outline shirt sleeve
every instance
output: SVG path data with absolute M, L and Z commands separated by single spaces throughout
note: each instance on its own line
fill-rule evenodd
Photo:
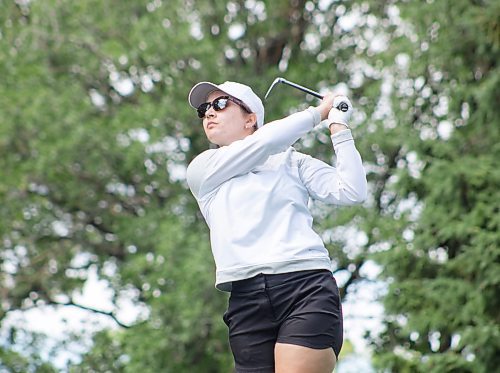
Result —
M 336 167 L 329 165 L 324 162 L 306 155 L 300 165 L 300 176 L 309 193 L 312 198 L 331 204 L 346 205 L 351 205 L 363 202 L 366 198 L 367 194 L 367 184 L 365 171 L 363 167 L 361 157 L 355 146 L 353 138 L 350 130 L 343 130 L 332 136 L 331 137 L 333 145 L 337 158 Z
M 208 150 L 202 153 L 191 162 L 187 170 L 187 182 L 194 196 L 199 199 L 233 177 L 247 173 L 266 161 L 269 156 L 283 151 L 290 146 L 302 136 L 320 123 L 321 119 L 319 112 L 315 108 L 311 107 L 304 111 L 293 114 L 283 119 L 271 122 L 262 127 L 249 136 L 217 149 Z

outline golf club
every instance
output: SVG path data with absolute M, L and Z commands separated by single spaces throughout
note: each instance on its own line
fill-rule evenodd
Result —
M 317 92 L 305 87 L 287 80 L 283 78 L 279 77 L 273 81 L 273 82 L 267 92 L 264 99 L 266 100 L 271 91 L 274 87 L 276 84 L 281 83 L 286 84 L 304 92 L 312 95 L 318 98 L 323 100 L 324 96 Z

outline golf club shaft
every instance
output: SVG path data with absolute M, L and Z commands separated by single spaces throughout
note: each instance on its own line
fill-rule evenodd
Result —
M 317 98 L 322 99 L 324 98 L 324 96 L 317 92 L 305 87 L 295 83 L 289 81 L 285 79 L 281 78 L 280 82 L 291 86 L 302 91 L 310 94 Z

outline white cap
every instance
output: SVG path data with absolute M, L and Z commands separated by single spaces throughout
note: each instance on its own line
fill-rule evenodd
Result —
M 194 108 L 198 108 L 201 104 L 206 102 L 210 93 L 214 91 L 219 90 L 231 96 L 240 100 L 247 105 L 250 110 L 257 115 L 257 126 L 260 127 L 264 124 L 264 108 L 261 100 L 253 91 L 249 86 L 235 82 L 227 81 L 219 85 L 209 82 L 201 82 L 195 85 L 191 90 L 188 98 L 190 105 Z

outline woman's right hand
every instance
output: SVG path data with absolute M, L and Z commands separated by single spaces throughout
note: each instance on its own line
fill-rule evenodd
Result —
M 329 93 L 325 95 L 320 104 L 316 107 L 319 111 L 321 116 L 322 121 L 328 118 L 329 111 L 332 109 L 334 100 L 337 95 L 332 93 Z

